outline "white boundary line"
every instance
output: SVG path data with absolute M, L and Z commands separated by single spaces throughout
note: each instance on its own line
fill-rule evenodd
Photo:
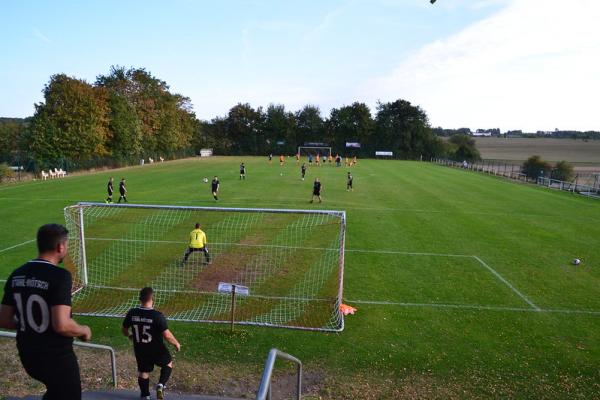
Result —
M 528 304 L 536 311 L 543 311 L 538 306 L 533 303 L 530 299 L 518 290 L 509 282 L 495 270 L 486 263 L 480 258 L 477 256 L 471 256 L 476 260 L 484 267 L 492 273 L 496 278 L 502 282 L 507 286 L 516 294 Z
M 26 241 L 12 246 L 4 249 L 0 250 L 0 253 L 16 248 L 22 246 L 36 241 L 36 239 L 31 239 L 33 240 Z
M 455 304 L 429 303 L 392 302 L 388 301 L 352 300 L 348 299 L 344 299 L 345 302 L 353 304 L 382 305 L 422 308 L 439 308 L 462 309 L 467 309 L 483 311 L 497 311 L 520 312 L 533 312 L 565 314 L 583 314 L 600 316 L 600 311 L 588 310 L 558 309 L 540 309 L 517 307 L 489 306 L 481 305 Z

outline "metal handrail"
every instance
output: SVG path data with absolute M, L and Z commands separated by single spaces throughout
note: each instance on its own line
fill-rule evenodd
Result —
M 297 364 L 297 381 L 296 400 L 301 400 L 302 362 L 298 359 L 286 353 L 284 353 L 273 347 L 269 352 L 265 365 L 265 367 L 257 394 L 256 400 L 271 400 L 271 379 L 274 366 L 277 357 L 293 362 Z
M 116 359 L 115 352 L 113 348 L 109 346 L 83 342 L 78 341 L 74 341 L 73 345 L 81 347 L 103 350 L 109 351 L 111 355 L 111 365 L 113 385 L 116 389 L 117 385 L 117 376 Z M 0 337 L 16 338 L 16 333 L 3 331 L 0 330 Z

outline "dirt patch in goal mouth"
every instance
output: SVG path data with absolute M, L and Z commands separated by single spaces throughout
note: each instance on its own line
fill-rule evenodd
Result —
M 262 235 L 258 234 L 247 237 L 238 242 L 238 246 L 230 251 L 223 252 L 214 258 L 211 263 L 204 268 L 191 283 L 192 287 L 203 292 L 217 292 L 219 282 L 224 282 L 240 284 L 248 284 L 245 282 L 237 282 L 241 274 L 247 268 L 247 264 L 260 252 L 259 244 L 263 243 L 264 239 Z

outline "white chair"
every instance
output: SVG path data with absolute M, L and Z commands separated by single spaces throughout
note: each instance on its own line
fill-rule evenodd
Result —
M 164 162 L 164 158 L 162 156 L 160 157 L 159 158 L 160 162 Z
M 61 168 L 60 167 L 59 172 L 60 176 L 62 177 L 66 177 L 66 171 L 65 171 Z
M 149 162 L 150 164 L 154 163 L 154 159 L 150 157 L 149 158 Z
M 50 180 L 51 179 L 57 178 L 56 177 L 56 173 L 51 169 L 49 169 Z
M 43 169 L 41 172 L 42 180 L 47 180 L 49 176 L 48 172 L 47 174 Z

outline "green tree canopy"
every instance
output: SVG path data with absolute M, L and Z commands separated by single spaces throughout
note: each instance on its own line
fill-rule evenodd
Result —
M 476 147 L 476 143 L 474 139 L 470 136 L 463 134 L 457 134 L 450 137 L 449 141 L 450 145 L 450 158 L 457 161 L 466 161 L 470 162 L 477 161 L 481 159 L 480 153 Z
M 375 133 L 373 143 L 376 150 L 386 150 L 393 151 L 399 156 L 403 158 L 418 159 L 422 156 L 426 158 L 436 155 L 441 150 L 441 140 L 434 136 L 428 122 L 427 114 L 418 106 L 414 106 L 409 102 L 401 99 L 390 103 L 378 103 L 377 109 Z
M 532 179 L 536 179 L 540 176 L 547 176 L 551 169 L 551 165 L 545 161 L 541 159 L 540 155 L 533 155 L 524 162 L 522 166 L 522 171 L 527 177 Z
M 61 159 L 65 158 L 79 162 L 97 155 L 103 156 L 108 154 L 107 143 L 110 139 L 109 128 L 107 92 L 102 88 L 97 88 L 82 80 L 69 77 L 63 74 L 58 74 L 51 77 L 50 81 L 43 90 L 45 102 L 35 105 L 36 110 L 32 120 L 29 142 L 31 150 L 37 159 L 44 163 L 55 162 Z
M 331 110 L 330 117 L 327 123 L 327 129 L 329 142 L 333 145 L 338 152 L 345 152 L 345 142 L 360 142 L 363 150 L 370 149 L 372 146 L 373 135 L 375 128 L 375 123 L 371 115 L 369 107 L 363 103 L 356 102 L 349 106 L 344 106 L 340 108 Z

